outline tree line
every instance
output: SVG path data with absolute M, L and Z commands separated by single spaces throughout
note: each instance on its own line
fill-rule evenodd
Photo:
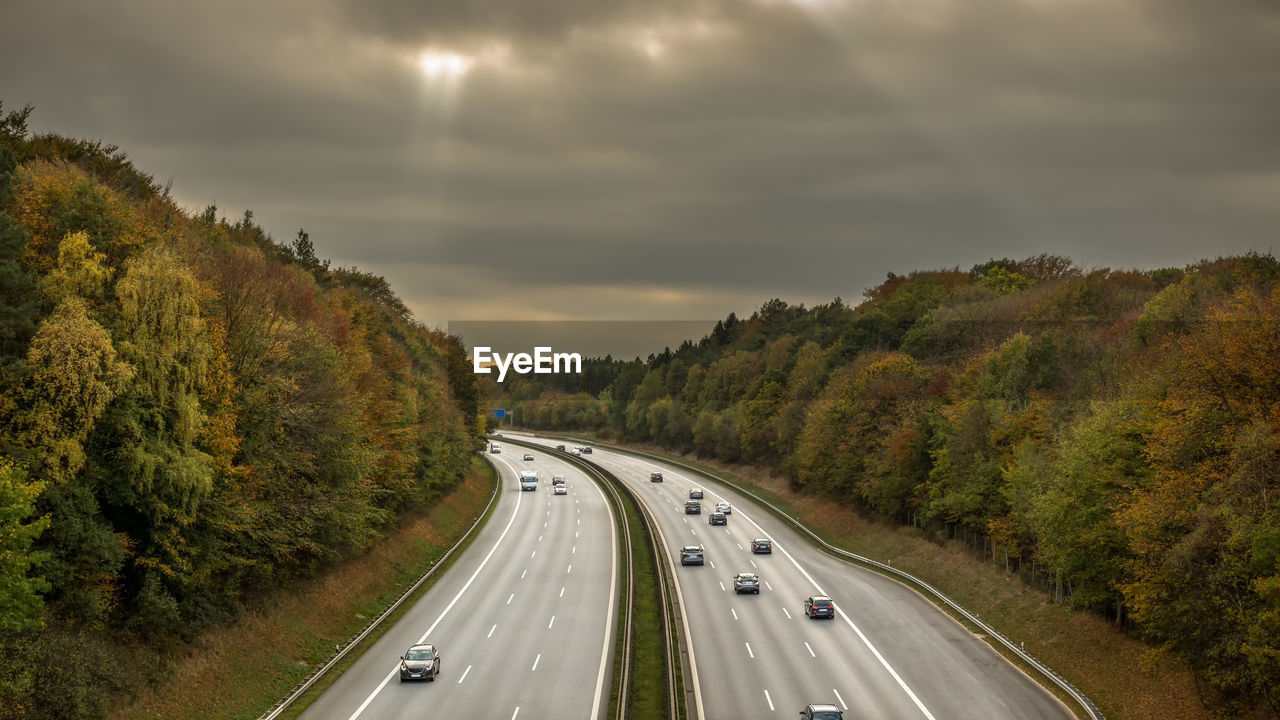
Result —
M 565 391 L 554 378 L 513 382 L 503 403 L 533 428 L 586 431 L 732 462 L 771 465 L 801 491 L 820 494 L 942 537 L 967 539 L 978 552 L 1044 587 L 1056 599 L 1103 615 L 1191 665 L 1210 705 L 1228 716 L 1261 706 L 1280 716 L 1280 295 L 1280 264 L 1270 255 L 1252 253 L 1148 272 L 1083 269 L 1058 256 L 992 260 L 971 268 L 891 274 L 852 308 L 840 300 L 810 308 L 771 299 L 745 320 L 731 314 L 703 339 L 633 362 L 596 361 L 594 378 L 607 378 L 598 394 Z
M 329 268 L 303 230 L 288 244 L 274 242 L 247 212 L 233 223 L 217 216 L 216 206 L 189 215 L 115 147 L 27 131 L 29 108 L 5 113 L 0 106 L 0 565 L 0 718 L 103 717 L 113 692 L 126 689 L 148 651 L 178 644 L 203 628 L 227 621 L 268 594 L 368 548 L 410 513 L 429 506 L 458 483 L 474 446 L 479 396 L 460 341 L 417 324 L 383 279 L 354 268 Z

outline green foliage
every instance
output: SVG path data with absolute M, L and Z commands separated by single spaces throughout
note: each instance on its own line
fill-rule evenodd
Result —
M 0 457 L 0 633 L 27 630 L 39 624 L 43 603 L 40 594 L 48 589 L 48 583 L 41 577 L 30 575 L 43 559 L 32 551 L 33 542 L 49 525 L 49 517 L 31 518 L 35 510 L 35 500 L 43 489 L 43 484 L 27 482 L 24 473 L 6 460 Z

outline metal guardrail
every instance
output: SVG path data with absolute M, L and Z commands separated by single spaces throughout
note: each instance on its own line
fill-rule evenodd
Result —
M 672 569 L 663 561 L 666 557 L 652 532 L 656 522 L 645 505 L 626 484 L 610 471 L 589 460 L 545 445 L 525 442 L 505 435 L 503 441 L 552 454 L 598 477 L 618 501 L 619 509 L 623 514 L 621 519 L 628 534 L 628 567 L 632 566 L 629 531 L 621 498 L 617 494 L 619 490 L 627 495 L 639 514 L 654 561 L 660 569 L 657 578 L 660 606 L 665 609 L 662 615 L 667 686 L 667 720 L 677 720 L 691 716 L 687 709 L 693 701 L 687 691 L 684 708 L 680 704 L 677 679 L 684 670 L 684 663 L 678 662 L 676 648 L 683 650 L 687 642 L 672 614 L 681 611 L 670 592 Z M 630 639 L 631 627 L 626 627 L 627 639 L 624 646 L 628 672 L 623 676 L 619 695 L 621 699 L 618 718 L 624 718 L 629 689 Z M 631 616 L 634 582 L 629 580 L 628 626 Z
M 745 487 L 678 460 L 642 451 L 607 444 L 608 449 L 682 467 L 707 479 L 724 484 L 745 495 L 749 496 L 776 516 L 810 538 L 816 545 L 833 556 L 871 568 L 916 588 L 979 628 L 1065 693 L 1086 713 L 1089 720 L 1106 720 L 1104 714 L 1082 691 L 1012 640 L 930 584 L 906 572 L 887 564 L 835 547 L 813 532 L 800 521 Z M 606 445 L 593 440 L 594 445 Z M 578 442 L 584 441 L 566 438 Z
M 337 646 L 334 653 L 317 665 L 309 675 L 301 681 L 284 697 L 258 718 L 258 720 L 274 720 L 325 674 L 374 631 L 380 623 L 393 613 L 457 551 L 459 547 L 468 542 L 478 527 L 487 516 L 498 496 L 501 485 L 501 475 L 487 455 L 481 455 L 493 468 L 495 475 L 494 489 L 487 504 L 463 535 L 414 582 L 407 588 L 386 608 L 368 622 L 357 634 L 341 645 Z

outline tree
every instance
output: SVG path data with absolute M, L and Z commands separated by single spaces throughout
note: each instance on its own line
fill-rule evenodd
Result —
M 49 518 L 45 516 L 27 521 L 35 510 L 35 500 L 44 487 L 42 483 L 28 483 L 23 472 L 6 459 L 0 457 L 0 632 L 12 632 L 26 630 L 38 625 L 43 604 L 40 594 L 48 589 L 48 583 L 41 577 L 32 577 L 31 573 L 42 561 L 41 555 L 32 551 L 34 540 L 49 526 Z

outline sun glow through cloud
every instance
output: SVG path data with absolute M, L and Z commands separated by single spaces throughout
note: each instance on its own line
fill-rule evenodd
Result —
M 427 51 L 420 54 L 418 58 L 418 67 L 427 78 L 457 78 L 467 73 L 473 63 L 471 58 L 453 53 L 444 53 L 432 51 Z

